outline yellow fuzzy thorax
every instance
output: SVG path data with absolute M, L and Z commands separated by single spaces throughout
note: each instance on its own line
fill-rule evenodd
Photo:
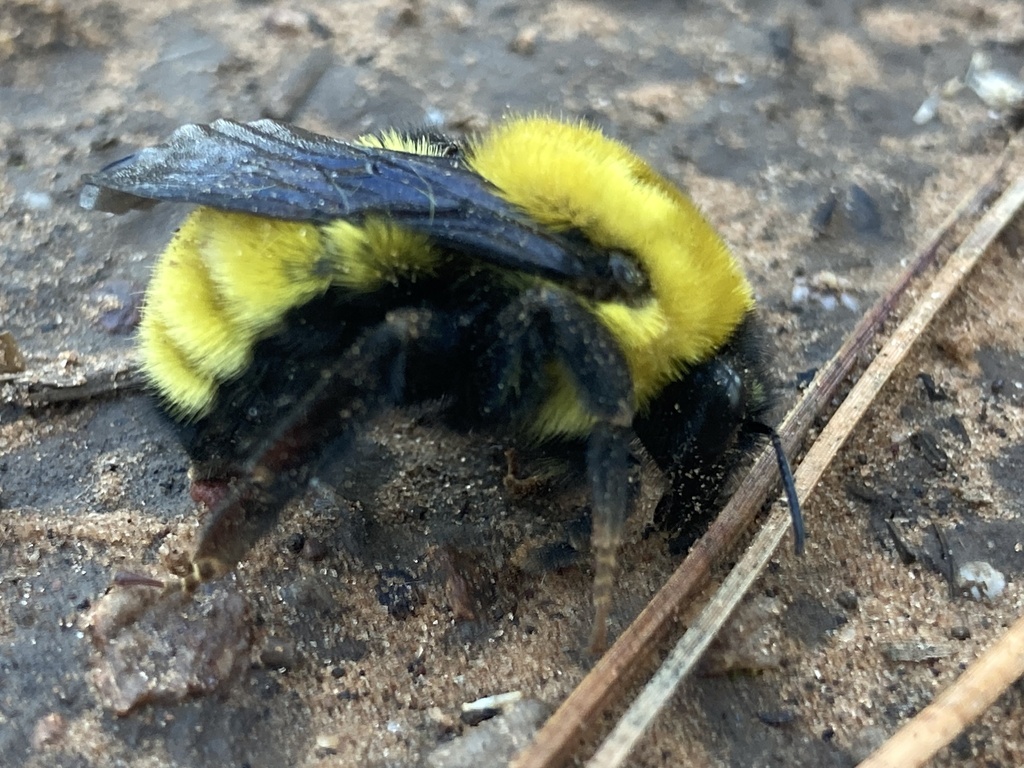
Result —
M 594 128 L 540 117 L 511 118 L 472 144 L 469 165 L 495 185 L 506 199 L 525 210 L 533 218 L 555 230 L 578 230 L 599 247 L 620 250 L 637 258 L 650 279 L 652 298 L 636 307 L 613 301 L 593 304 L 592 309 L 618 341 L 627 359 L 633 379 L 637 410 L 641 409 L 687 366 L 708 359 L 727 341 L 754 304 L 751 287 L 724 242 L 689 199 L 623 145 L 607 138 Z M 568 384 L 561 385 L 542 408 L 533 430 L 538 437 L 585 434 L 593 424 Z

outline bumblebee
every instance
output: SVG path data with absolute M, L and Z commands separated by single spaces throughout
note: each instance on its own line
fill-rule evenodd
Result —
M 704 503 L 736 447 L 764 434 L 773 440 L 801 549 L 803 529 L 789 467 L 775 432 L 762 421 L 770 402 L 764 358 L 755 328 L 753 290 L 724 242 L 685 194 L 623 145 L 587 125 L 533 116 L 509 118 L 475 138 L 459 142 L 433 131 L 387 131 L 346 143 L 269 120 L 183 126 L 164 144 L 142 150 L 84 178 L 83 208 L 118 213 L 167 201 L 197 204 L 157 263 L 147 293 L 139 335 L 142 368 L 166 411 L 176 421 L 193 464 L 193 481 L 219 488 L 193 558 L 192 585 L 227 572 L 273 524 L 284 504 L 303 488 L 326 453 L 336 454 L 368 420 L 385 409 L 434 402 L 455 428 L 493 431 L 542 450 L 567 448 L 581 456 L 592 499 L 595 615 L 592 646 L 603 648 L 621 534 L 629 507 L 628 477 L 634 440 L 671 481 L 662 517 L 682 519 Z

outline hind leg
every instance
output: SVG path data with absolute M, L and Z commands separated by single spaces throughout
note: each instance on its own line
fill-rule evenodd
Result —
M 568 376 L 580 406 L 593 423 L 586 441 L 586 470 L 593 501 L 592 545 L 595 571 L 593 588 L 594 620 L 591 648 L 596 651 L 603 650 L 617 567 L 617 553 L 628 508 L 629 445 L 632 438 L 633 388 L 626 359 L 606 328 L 573 297 L 555 289 L 542 288 L 522 293 L 497 315 L 497 331 L 490 337 L 502 340 L 488 349 L 484 369 L 487 382 L 480 405 L 483 412 L 516 423 L 535 417 L 549 391 L 550 382 L 543 375 L 552 362 Z
M 214 507 L 201 534 L 193 560 L 193 574 L 185 580 L 188 588 L 229 571 L 267 531 L 274 526 L 284 505 L 307 485 L 327 447 L 346 444 L 361 425 L 387 407 L 403 403 L 419 360 L 409 361 L 427 355 L 443 367 L 445 358 L 457 354 L 459 339 L 454 317 L 424 310 L 399 310 L 360 335 L 281 416 L 272 431 L 247 460 Z

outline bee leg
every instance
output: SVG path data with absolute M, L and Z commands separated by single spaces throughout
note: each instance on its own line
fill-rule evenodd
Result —
M 628 478 L 630 430 L 607 423 L 598 423 L 592 432 L 587 446 L 587 466 L 593 497 L 593 525 L 591 543 L 594 554 L 594 575 L 593 590 L 594 620 L 590 643 L 590 651 L 595 654 L 603 651 L 607 643 L 607 624 L 611 608 L 617 569 L 617 555 L 628 510 Z
M 308 483 L 328 445 L 333 447 L 350 440 L 358 427 L 383 409 L 403 401 L 408 355 L 426 349 L 437 350 L 436 359 L 443 361 L 444 352 L 453 346 L 452 323 L 448 316 L 420 310 L 395 311 L 387 319 L 362 334 L 331 366 L 324 368 L 318 381 L 306 390 L 244 466 L 210 514 L 193 556 L 193 573 L 184 580 L 187 589 L 228 572 L 275 523 L 283 506 Z
M 496 337 L 503 341 L 490 350 L 489 368 L 493 377 L 488 405 L 513 417 L 529 418 L 546 393 L 530 389 L 544 386 L 545 378 L 537 373 L 546 370 L 553 362 L 569 376 L 575 395 L 594 423 L 587 442 L 586 465 L 593 498 L 593 521 L 592 544 L 595 570 L 593 590 L 594 620 L 591 649 L 595 652 L 603 651 L 617 567 L 617 552 L 628 511 L 629 446 L 632 436 L 634 398 L 632 382 L 624 355 L 608 331 L 592 313 L 566 292 L 551 288 L 540 288 L 523 292 L 499 314 Z
M 586 464 L 593 501 L 591 542 L 594 560 L 593 602 L 594 616 L 590 645 L 591 652 L 597 654 L 606 648 L 607 630 L 617 572 L 617 554 L 629 508 L 629 448 L 633 435 L 632 428 L 634 395 L 628 366 L 620 349 L 608 335 L 608 331 L 589 312 L 583 311 L 574 303 L 553 308 L 553 341 L 559 360 L 570 373 L 577 393 L 588 412 L 596 421 L 587 441 Z

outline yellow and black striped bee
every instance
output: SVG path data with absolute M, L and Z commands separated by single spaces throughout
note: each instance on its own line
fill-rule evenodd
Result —
M 148 289 L 140 332 L 142 367 L 168 413 L 177 421 L 193 463 L 193 479 L 221 488 L 193 558 L 192 585 L 228 571 L 275 522 L 283 505 L 304 487 L 327 448 L 346 443 L 371 417 L 386 409 L 435 401 L 454 427 L 499 432 L 532 447 L 567 449 L 581 455 L 592 494 L 595 616 L 593 646 L 603 646 L 621 531 L 629 507 L 628 475 L 634 439 L 672 481 L 665 517 L 682 519 L 721 474 L 735 446 L 763 434 L 773 440 L 794 518 L 798 550 L 803 542 L 802 524 L 787 462 L 774 432 L 761 421 L 770 401 L 762 349 L 754 329 L 752 288 L 725 244 L 686 195 L 623 145 L 584 124 L 535 116 L 509 118 L 475 138 L 460 142 L 434 132 L 388 131 L 346 143 L 267 120 L 245 124 L 224 120 L 179 128 L 165 144 L 142 150 L 84 178 L 83 207 L 117 213 L 163 201 L 197 204 L 158 262 Z

